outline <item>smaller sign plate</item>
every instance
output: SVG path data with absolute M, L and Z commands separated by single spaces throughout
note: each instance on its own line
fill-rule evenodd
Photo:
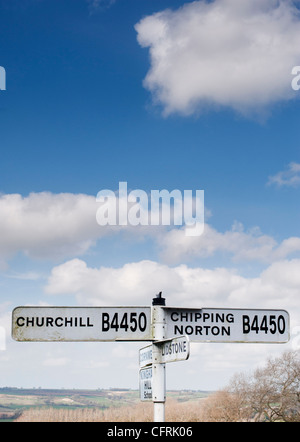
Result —
M 143 401 L 152 401 L 153 394 L 152 393 L 152 366 L 149 367 L 143 368 L 142 368 L 139 373 L 139 378 L 140 396 L 140 400 Z
M 152 344 L 149 345 L 140 349 L 139 352 L 139 362 L 140 368 L 142 368 L 152 364 L 152 359 L 153 361 L 152 354 Z
M 154 362 L 163 363 L 175 362 L 180 361 L 186 360 L 189 358 L 190 352 L 189 337 L 185 336 L 169 339 L 163 341 L 155 342 L 155 346 L 157 346 L 159 351 L 154 354 Z
M 139 354 L 139 363 L 141 368 L 151 365 L 153 363 L 165 363 L 181 361 L 188 359 L 190 354 L 190 344 L 188 336 L 175 337 L 175 338 L 158 341 L 154 342 L 154 343 L 140 349 Z

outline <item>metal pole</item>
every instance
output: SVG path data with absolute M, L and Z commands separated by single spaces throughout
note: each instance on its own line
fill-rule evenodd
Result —
M 165 411 L 166 389 L 166 369 L 165 364 L 155 362 L 159 360 L 158 356 L 159 348 L 154 342 L 152 346 L 153 367 L 152 392 L 154 407 L 154 422 L 165 422 Z M 164 309 L 161 307 L 165 305 L 165 299 L 161 297 L 161 292 L 153 299 L 152 306 L 152 312 L 153 334 L 155 340 L 161 340 L 165 339 L 165 324 Z

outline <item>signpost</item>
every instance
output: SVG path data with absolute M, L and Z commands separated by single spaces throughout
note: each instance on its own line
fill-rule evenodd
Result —
M 154 422 L 163 422 L 165 418 L 166 380 L 166 363 L 187 360 L 190 353 L 190 341 L 198 342 L 257 343 L 286 343 L 289 339 L 289 314 L 284 310 L 194 308 L 166 307 L 160 292 L 153 300 L 152 307 L 18 307 L 13 310 L 12 317 L 12 337 L 17 341 L 149 341 L 153 343 L 140 349 L 139 356 L 140 369 L 139 374 L 140 397 L 141 401 L 152 400 L 154 404 Z

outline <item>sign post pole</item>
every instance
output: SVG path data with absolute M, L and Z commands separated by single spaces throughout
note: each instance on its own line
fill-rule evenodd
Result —
M 165 422 L 165 411 L 166 389 L 166 380 L 165 363 L 159 363 L 159 355 L 160 353 L 159 346 L 154 343 L 152 344 L 153 370 L 152 389 L 154 408 L 154 422 Z M 153 338 L 157 341 L 165 339 L 165 325 L 164 310 L 161 306 L 165 306 L 165 299 L 161 297 L 161 291 L 156 298 L 153 298 L 152 307 Z

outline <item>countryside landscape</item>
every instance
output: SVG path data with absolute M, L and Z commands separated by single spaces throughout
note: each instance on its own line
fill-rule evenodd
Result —
M 140 402 L 138 391 L 126 389 L 90 390 L 64 389 L 49 389 L 35 388 L 29 389 L 6 387 L 0 389 L 0 422 L 37 421 L 86 421 L 135 421 L 152 421 L 152 410 L 153 406 L 151 402 L 145 403 Z M 181 420 L 187 420 L 187 411 L 189 408 L 189 416 L 195 419 L 195 415 L 191 411 L 191 407 L 197 411 L 200 407 L 201 401 L 210 395 L 209 391 L 171 391 L 167 392 L 166 413 L 171 412 L 174 417 L 178 414 L 177 419 L 181 415 Z M 184 408 L 186 414 L 182 414 Z
M 167 391 L 166 400 L 166 422 L 300 422 L 299 386 L 300 382 L 300 354 L 299 350 L 283 352 L 281 356 L 276 358 L 269 358 L 263 367 L 258 368 L 251 373 L 236 373 L 226 387 L 217 391 L 181 390 Z M 153 401 L 141 402 L 138 390 L 116 388 L 91 390 L 67 389 L 20 388 L 4 387 L 0 389 L 0 422 L 153 422 Z

